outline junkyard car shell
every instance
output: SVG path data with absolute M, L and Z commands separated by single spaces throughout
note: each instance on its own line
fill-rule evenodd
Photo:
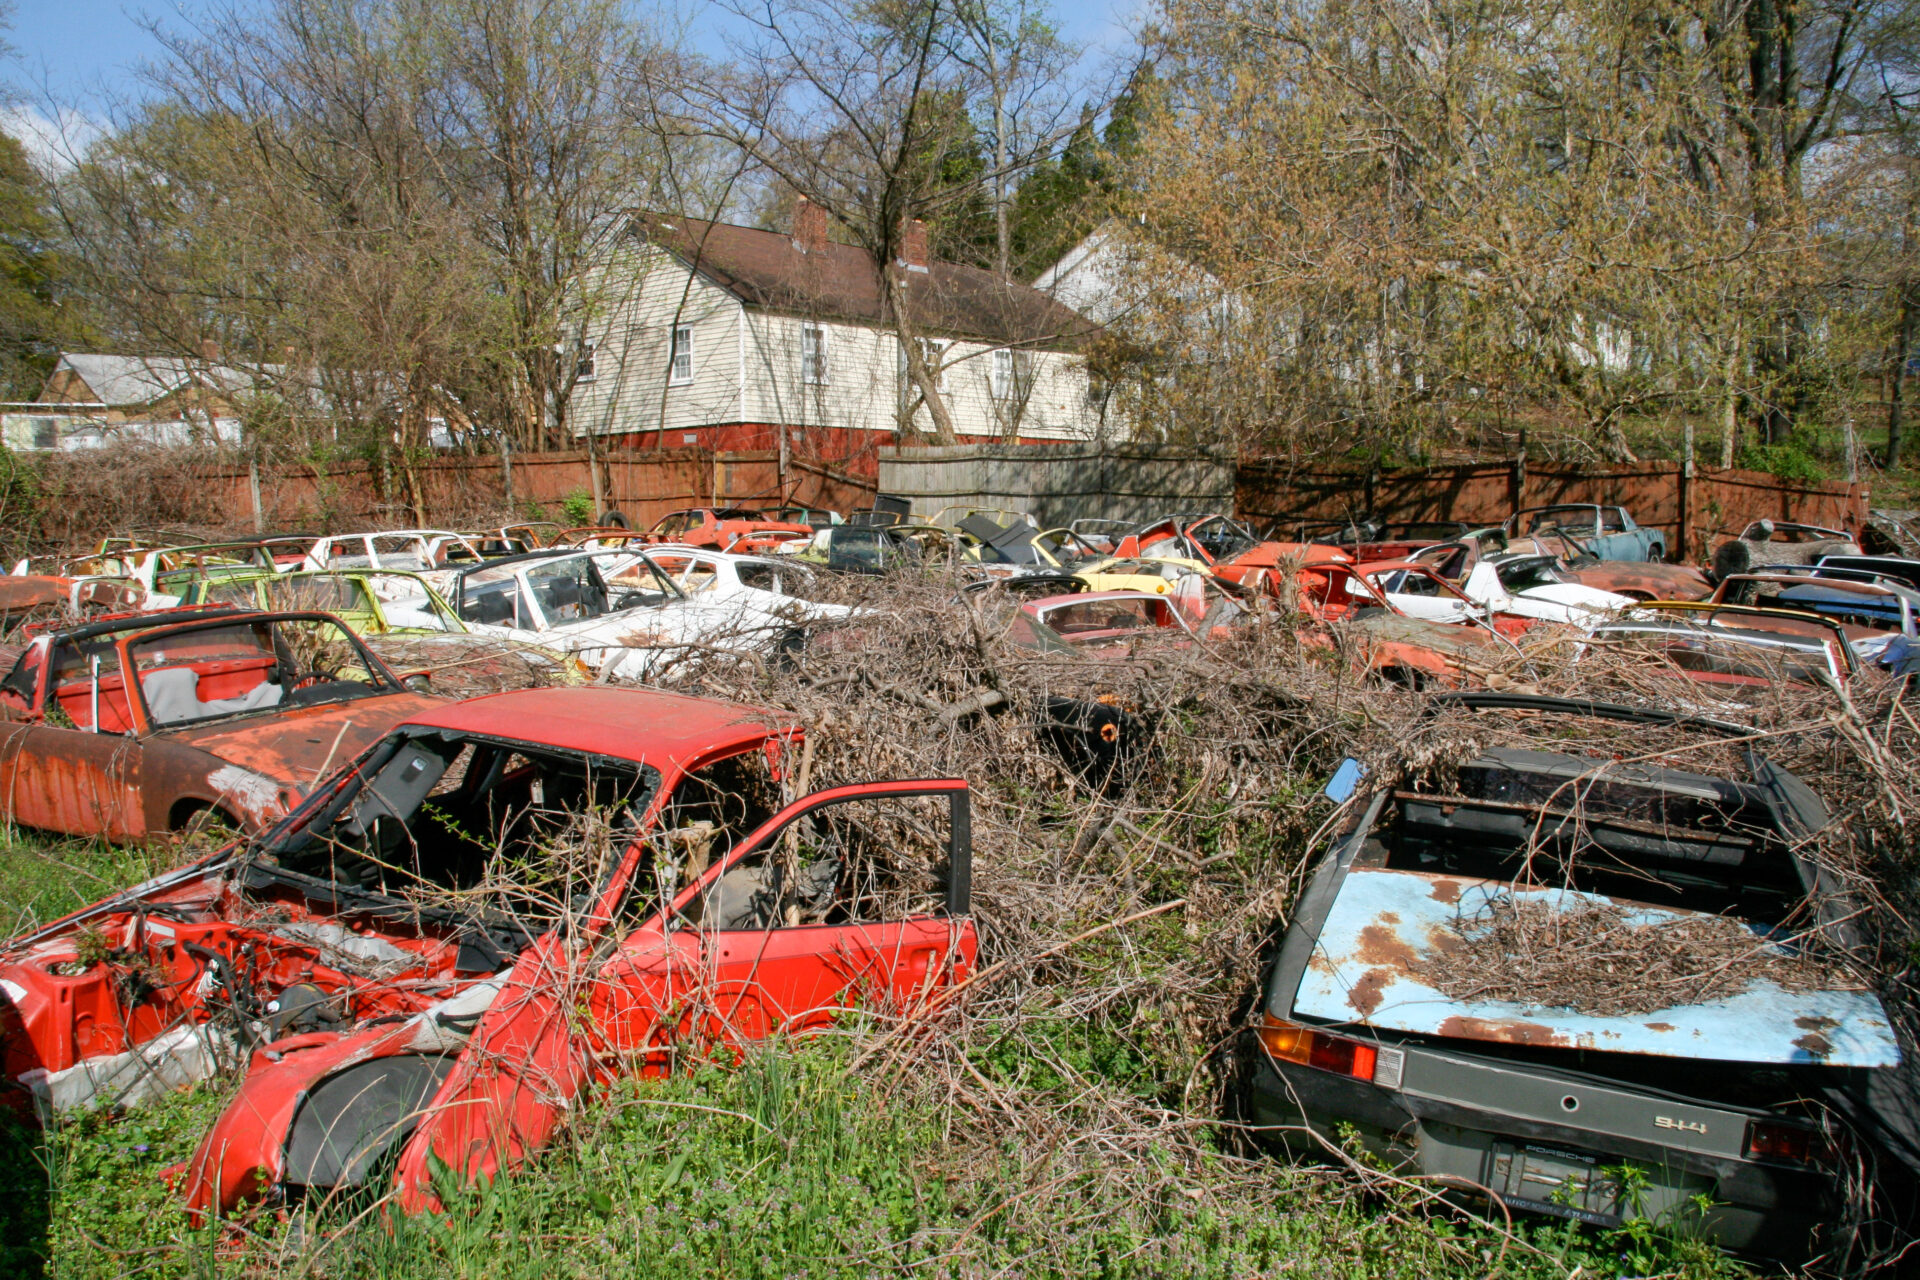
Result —
M 1666 536 L 1661 530 L 1639 526 L 1623 507 L 1601 504 L 1558 504 L 1524 509 L 1509 518 L 1503 528 L 1508 540 L 1564 529 L 1579 537 L 1594 555 L 1603 560 L 1660 561 L 1666 557 Z
M 1356 803 L 1355 818 L 1319 862 L 1295 909 L 1277 959 L 1266 979 L 1261 1035 L 1249 1035 L 1251 1069 L 1243 1093 L 1249 1119 L 1266 1126 L 1308 1126 L 1330 1145 L 1348 1125 L 1370 1150 L 1475 1199 L 1490 1192 L 1517 1208 L 1597 1223 L 1686 1212 L 1696 1194 L 1710 1199 L 1705 1230 L 1726 1246 L 1768 1253 L 1804 1252 L 1807 1235 L 1830 1215 L 1839 1176 L 1835 1165 L 1785 1163 L 1755 1151 L 1756 1135 L 1775 1124 L 1814 1151 L 1825 1145 L 1800 1114 L 1735 1094 L 1714 1095 L 1712 1081 L 1731 1078 L 1740 1059 L 1797 1064 L 1806 1089 L 1847 1091 L 1858 1109 L 1871 1094 L 1851 1069 L 1823 1067 L 1829 1060 L 1874 1068 L 1898 1061 L 1897 1047 L 1878 1001 L 1863 993 L 1751 994 L 1757 1014 L 1717 1020 L 1711 1007 L 1643 1017 L 1584 1017 L 1566 1009 L 1513 1013 L 1519 1006 L 1447 1000 L 1419 985 L 1421 947 L 1404 937 L 1469 906 L 1481 888 L 1508 889 L 1507 883 L 1389 868 L 1380 824 L 1398 778 Z M 1751 780 L 1729 781 L 1594 760 L 1495 749 L 1485 765 L 1575 779 L 1611 769 L 1680 795 L 1729 796 L 1776 818 L 1779 842 L 1829 928 L 1845 929 L 1846 911 L 1819 870 L 1791 853 L 1796 841 L 1827 824 L 1826 810 L 1804 783 L 1755 756 Z M 1677 716 L 1519 696 L 1478 701 L 1470 694 L 1455 704 L 1493 713 L 1551 711 L 1657 724 L 1683 723 Z M 1427 824 L 1459 822 L 1470 833 L 1469 801 L 1400 793 L 1422 804 Z M 1644 1176 L 1634 1196 L 1597 1194 L 1609 1164 L 1637 1165 Z M 1662 1054 L 1709 1059 L 1698 1070 L 1662 1069 Z M 1373 904 L 1382 923 L 1350 939 L 1352 921 Z M 1314 1065 L 1268 1052 L 1261 1036 L 1302 1059 L 1311 1044 Z M 1350 1003 L 1337 1017 L 1329 1012 L 1327 982 Z M 1704 734 L 1738 735 L 1738 727 L 1694 720 Z M 1521 826 L 1539 820 L 1524 806 L 1506 805 Z M 1280 1132 L 1281 1140 L 1312 1154 L 1314 1141 Z M 1554 1173 L 1531 1185 L 1520 1172 L 1535 1166 Z M 1833 1032 L 1816 1040 L 1800 1032 L 1812 1024 Z M 1784 1070 L 1762 1065 L 1758 1080 Z
M 180 615 L 115 619 L 39 637 L 0 684 L 0 794 L 13 820 L 48 829 L 124 840 L 178 828 L 200 809 L 214 810 L 245 829 L 260 829 L 281 818 L 331 764 L 356 754 L 399 720 L 438 705 L 440 700 L 402 689 L 385 664 L 353 638 L 380 687 L 348 702 L 269 706 L 201 723 L 155 725 L 145 696 L 128 696 L 118 681 L 118 672 L 134 670 L 133 646 L 238 624 L 339 623 L 326 614 L 196 610 L 184 621 Z M 46 713 L 55 650 L 79 645 L 110 646 L 114 661 L 101 669 L 114 682 L 116 715 L 131 717 L 123 732 L 92 730 L 76 723 L 86 712 L 86 696 L 55 719 Z

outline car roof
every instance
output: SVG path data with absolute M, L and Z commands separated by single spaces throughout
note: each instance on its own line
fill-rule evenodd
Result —
M 141 613 L 120 614 L 75 627 L 43 633 L 51 636 L 55 642 L 75 641 L 123 631 L 155 629 L 180 624 L 243 616 L 250 620 L 265 616 L 258 610 L 227 605 L 215 606 L 189 606 L 181 609 Z
M 747 746 L 766 737 L 799 732 L 797 723 L 782 713 L 770 709 L 642 688 L 558 687 L 503 692 L 440 706 L 408 721 L 407 725 L 511 739 L 536 745 L 645 762 L 657 768 L 683 768 L 701 758 Z
M 572 556 L 588 556 L 605 553 L 611 549 L 569 546 L 536 549 L 508 556 L 491 559 L 461 568 L 453 576 L 459 579 L 482 570 L 492 570 L 540 560 L 548 560 Z

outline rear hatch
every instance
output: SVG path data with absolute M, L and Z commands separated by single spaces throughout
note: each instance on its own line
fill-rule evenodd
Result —
M 1877 1067 L 1896 1065 L 1900 1053 L 1889 1018 L 1874 993 L 1848 984 L 1832 990 L 1808 985 L 1791 965 L 1792 950 L 1769 928 L 1705 913 L 1663 908 L 1562 888 L 1520 888 L 1510 883 L 1386 868 L 1353 869 L 1340 887 L 1295 998 L 1295 1013 L 1309 1018 L 1460 1040 L 1752 1063 Z M 1616 907 L 1627 929 L 1671 930 L 1676 944 L 1703 924 L 1732 941 L 1733 930 L 1751 937 L 1753 978 L 1743 982 L 1699 981 L 1709 998 L 1661 1001 L 1651 992 L 1687 990 L 1672 976 L 1592 971 L 1597 1012 L 1544 1005 L 1509 994 L 1523 985 L 1510 975 L 1465 972 L 1480 961 L 1471 942 L 1517 918 L 1604 921 L 1597 908 Z M 1637 981 L 1647 982 L 1650 994 L 1636 1003 L 1607 988 Z M 1786 982 L 1767 976 L 1767 958 L 1778 956 Z

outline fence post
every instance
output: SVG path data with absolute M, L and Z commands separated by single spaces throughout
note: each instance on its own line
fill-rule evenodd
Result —
M 254 529 L 255 533 L 264 533 L 265 529 L 264 513 L 262 507 L 262 496 L 257 456 L 249 456 L 249 487 Z
M 1690 535 L 1692 511 L 1692 484 L 1694 473 L 1694 424 L 1689 418 L 1684 425 L 1683 454 L 1678 479 L 1679 486 L 1677 503 L 1679 524 L 1676 551 L 1679 562 L 1686 563 L 1690 561 Z
M 1523 427 L 1520 436 L 1518 451 L 1514 457 L 1510 482 L 1511 492 L 1511 512 L 1517 512 L 1525 508 L 1526 503 L 1528 434 Z

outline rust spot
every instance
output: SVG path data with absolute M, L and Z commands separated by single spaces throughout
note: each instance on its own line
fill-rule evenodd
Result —
M 1571 1043 L 1552 1028 L 1537 1024 L 1477 1018 L 1457 1015 L 1443 1020 L 1438 1029 L 1440 1035 L 1445 1036 L 1545 1047 L 1571 1047 Z
M 1458 903 L 1462 894 L 1462 885 L 1456 880 L 1442 878 L 1432 881 L 1431 893 L 1432 899 L 1448 904 Z
M 1652 1022 L 1644 1025 L 1649 1029 L 1658 1032 L 1670 1032 L 1676 1029 L 1674 1024 L 1663 1022 Z
M 1365 927 L 1359 932 L 1356 958 L 1365 964 L 1383 967 L 1405 973 L 1412 973 L 1418 960 L 1414 950 L 1404 942 L 1386 925 L 1375 923 Z
M 1389 911 L 1380 913 L 1378 918 L 1381 923 L 1389 925 L 1399 925 L 1400 919 L 1396 913 Z
M 1815 1030 L 1793 1041 L 1794 1045 L 1817 1058 L 1824 1058 L 1831 1055 L 1833 1047 L 1828 1038 Z
M 1808 1015 L 1794 1019 L 1794 1025 L 1804 1030 L 1817 1033 L 1825 1032 L 1840 1025 L 1839 1020 L 1824 1016 Z
M 1363 1018 L 1369 1017 L 1381 1004 L 1383 988 L 1393 979 L 1390 971 L 1380 968 L 1373 968 L 1364 973 L 1351 990 L 1348 999 L 1350 1006 Z
M 1457 956 L 1466 950 L 1466 943 L 1452 927 L 1444 925 L 1435 925 L 1427 927 L 1426 940 L 1428 949 L 1444 957 L 1452 957 Z

